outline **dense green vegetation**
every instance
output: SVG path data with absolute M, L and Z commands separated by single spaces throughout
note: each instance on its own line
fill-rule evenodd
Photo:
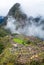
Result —
M 0 45 L 0 55 L 4 49 L 4 46 L 1 42 Z
M 40 62 L 36 61 L 32 61 L 31 63 L 30 61 L 30 65 L 41 65 Z
M 9 34 L 9 32 L 3 28 L 0 28 L 0 37 L 3 37 Z
M 24 41 L 20 39 L 16 38 L 14 38 L 13 41 L 20 44 L 24 43 Z
M 28 44 L 32 44 L 34 43 L 28 40 L 23 39 L 23 40 L 18 38 L 14 38 L 13 41 L 19 44 L 28 45 Z
M 0 28 L 1 32 L 0 33 L 0 65 L 44 65 L 44 41 L 42 41 L 39 39 L 33 37 L 29 38 L 31 37 L 25 37 L 24 35 L 20 35 L 16 34 L 11 35 L 6 31 L 5 30 Z M 17 44 L 17 48 L 16 46 Z
M 25 45 L 29 45 L 30 44 L 35 45 L 39 42 L 42 42 L 38 39 L 36 39 L 33 41 L 34 40 L 29 40 L 29 39 L 24 37 L 23 39 L 23 36 L 18 35 L 20 36 L 16 35 L 16 33 L 14 37 L 16 38 L 13 38 L 13 41 L 17 43 Z M 19 38 L 15 37 L 16 36 L 18 36 L 18 37 Z M 35 40 L 36 40 L 36 41 L 35 42 Z

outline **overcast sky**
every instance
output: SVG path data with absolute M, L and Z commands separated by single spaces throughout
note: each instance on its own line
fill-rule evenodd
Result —
M 21 6 L 23 10 L 26 14 L 31 16 L 32 15 L 33 16 L 40 15 L 44 16 L 44 0 L 0 0 L 0 15 L 4 16 L 7 15 L 8 12 L 11 7 L 17 2 L 17 3 L 21 3 Z

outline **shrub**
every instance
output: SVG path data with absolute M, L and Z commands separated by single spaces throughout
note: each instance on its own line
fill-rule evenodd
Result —
M 40 62 L 38 61 L 34 61 L 36 60 L 32 61 L 31 60 L 30 65 L 40 65 Z
M 4 45 L 0 43 L 0 54 L 1 54 L 4 48 Z

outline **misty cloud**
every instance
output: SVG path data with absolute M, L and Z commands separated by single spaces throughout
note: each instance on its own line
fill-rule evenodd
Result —
M 9 29 L 11 31 L 11 33 L 18 33 L 18 34 L 23 34 L 28 36 L 35 36 L 35 37 L 38 37 L 44 39 L 44 29 L 41 29 L 44 28 L 44 24 L 42 24 L 42 21 L 43 19 L 41 19 L 38 22 L 35 21 L 34 23 L 34 20 L 32 19 L 29 21 L 28 19 L 27 21 L 24 22 L 27 22 L 27 24 L 23 28 L 20 26 L 20 23 L 18 21 L 15 20 L 15 18 L 13 18 L 12 16 L 10 16 L 7 21 L 7 25 L 5 26 L 6 29 Z M 16 29 L 18 27 L 18 29 Z M 32 23 L 30 24 L 30 23 Z M 41 23 L 41 24 L 40 23 Z M 19 26 L 19 27 L 18 26 Z

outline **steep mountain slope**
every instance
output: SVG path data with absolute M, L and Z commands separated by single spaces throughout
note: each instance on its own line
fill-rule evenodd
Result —
M 44 41 L 41 40 L 33 37 L 29 37 L 22 35 L 11 35 L 13 36 L 9 35 L 10 36 L 6 35 L 8 36 L 2 37 L 0 39 L 0 46 L 3 46 L 1 47 L 0 48 L 1 51 L 2 49 L 0 56 L 0 65 L 6 65 L 4 64 L 8 65 L 12 65 L 10 64 L 15 65 L 44 65 Z M 1 44 L 2 42 L 2 45 Z

